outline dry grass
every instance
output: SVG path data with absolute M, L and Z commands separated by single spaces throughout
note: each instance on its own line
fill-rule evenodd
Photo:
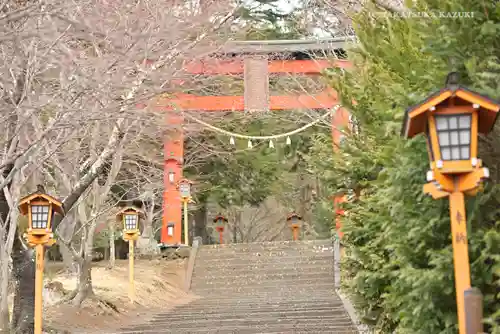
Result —
M 70 305 L 49 306 L 57 300 L 46 295 L 46 305 L 45 320 L 53 329 L 73 328 L 68 333 L 97 333 L 103 330 L 108 330 L 143 321 L 149 316 L 189 302 L 195 298 L 183 291 L 186 260 L 167 261 L 158 259 L 156 260 L 136 260 L 135 267 L 135 280 L 136 302 L 131 304 L 128 298 L 128 261 L 117 261 L 114 269 L 110 270 L 105 267 L 106 263 L 96 266 L 93 270 L 93 286 L 97 299 L 90 299 L 84 302 L 81 308 L 76 308 Z M 76 285 L 76 278 L 68 275 L 56 275 L 52 280 L 62 283 L 65 290 L 73 290 Z M 115 307 L 110 307 L 108 303 Z

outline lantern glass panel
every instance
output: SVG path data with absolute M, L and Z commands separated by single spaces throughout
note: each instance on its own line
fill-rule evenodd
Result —
M 471 130 L 471 114 L 459 114 L 457 115 L 435 115 L 436 123 L 436 128 L 438 136 L 439 146 L 441 153 L 441 159 L 445 161 L 466 160 L 470 160 L 470 148 L 471 140 L 470 136 Z
M 429 131 L 427 127 L 426 132 L 426 139 L 429 155 L 430 160 L 433 161 L 434 161 L 434 154 L 432 144 L 432 140 L 431 142 Z
M 136 214 L 125 214 L 125 229 L 128 230 L 135 230 L 137 229 L 137 225 L 138 215 Z
M 190 197 L 190 185 L 188 184 L 181 184 L 179 187 L 180 192 L 181 196 L 182 197 L 186 197 L 184 198 Z
M 169 223 L 167 227 L 167 235 L 169 236 L 173 236 L 174 232 L 174 225 L 173 223 Z
M 49 207 L 48 205 L 32 205 L 31 207 L 32 223 L 32 228 L 35 229 L 45 229 L 48 227 Z

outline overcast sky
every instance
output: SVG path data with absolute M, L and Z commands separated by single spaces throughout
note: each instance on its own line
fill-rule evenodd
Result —
M 299 0 L 279 0 L 278 3 L 279 8 L 284 11 L 289 12 L 298 6 Z
M 296 6 L 297 7 L 301 0 L 278 0 L 277 3 L 278 7 L 283 11 L 285 12 L 289 12 L 293 10 Z M 246 0 L 246 2 L 250 3 L 254 2 L 251 0 Z

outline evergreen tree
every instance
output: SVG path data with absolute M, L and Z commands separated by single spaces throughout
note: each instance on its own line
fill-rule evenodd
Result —
M 347 138 L 339 154 L 331 155 L 331 143 L 322 135 L 316 137 L 311 163 L 322 174 L 325 185 L 332 190 L 361 190 L 361 196 L 346 205 L 347 214 L 343 220 L 347 258 L 342 266 L 347 275 L 344 281 L 361 309 L 381 312 L 375 327 L 382 333 L 426 334 L 433 333 L 450 334 L 458 332 L 448 200 L 434 200 L 421 193 L 428 165 L 427 149 L 422 138 L 405 141 L 399 136 L 404 109 L 443 87 L 446 75 L 451 71 L 460 71 L 463 85 L 494 98 L 499 98 L 499 59 L 500 3 L 475 0 L 417 0 L 409 4 L 409 10 L 437 14 L 427 18 L 406 18 L 384 15 L 368 5 L 354 18 L 359 44 L 349 53 L 355 68 L 347 73 L 336 71 L 332 78 L 332 85 L 352 112 L 360 126 L 360 133 Z M 500 225 L 500 166 L 500 132 L 496 131 L 480 141 L 480 156 L 490 169 L 492 177 L 484 192 L 467 200 L 467 211 L 472 284 L 484 293 L 484 314 L 487 324 L 486 332 L 499 333 Z M 442 17 L 442 13 L 473 12 L 473 18 Z

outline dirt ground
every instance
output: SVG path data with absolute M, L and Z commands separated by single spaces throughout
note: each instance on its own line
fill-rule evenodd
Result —
M 97 263 L 92 272 L 94 293 L 106 303 L 95 300 L 86 300 L 80 309 L 68 304 L 54 305 L 61 298 L 62 294 L 57 292 L 53 287 L 44 292 L 44 321 L 46 326 L 50 328 L 50 333 L 99 333 L 146 321 L 150 317 L 159 312 L 163 312 L 176 306 L 185 304 L 195 299 L 195 297 L 183 292 L 186 260 L 167 261 L 162 259 L 154 260 L 135 260 L 135 282 L 136 300 L 134 304 L 130 303 L 128 297 L 128 260 L 117 260 L 115 268 L 110 270 L 106 268 L 107 262 Z M 56 274 L 57 267 L 55 263 L 46 275 L 48 279 L 45 286 L 60 286 L 59 281 L 65 290 L 70 292 L 76 285 L 76 278 L 65 274 Z

